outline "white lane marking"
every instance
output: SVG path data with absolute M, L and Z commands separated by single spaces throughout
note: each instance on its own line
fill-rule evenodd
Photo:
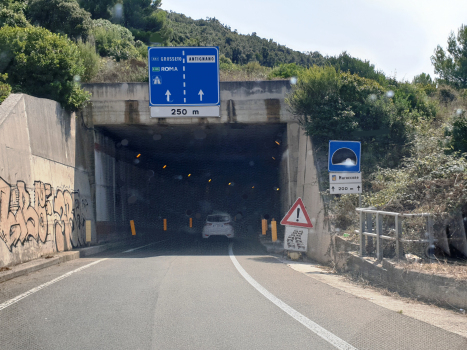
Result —
M 229 243 L 229 255 L 234 265 L 240 274 L 258 291 L 269 300 L 292 317 L 317 335 L 337 348 L 341 350 L 357 350 L 356 348 L 322 327 L 288 305 L 268 291 L 255 280 L 245 271 L 237 260 L 233 253 L 233 248 L 232 250 L 233 243 Z
M 90 267 L 108 259 L 108 258 L 101 259 L 71 271 L 52 280 L 36 287 L 5 302 L 0 305 L 0 311 L 8 307 L 29 296 L 39 291 L 40 290 L 45 288 L 70 276 L 75 273 L 82 271 Z
M 151 243 L 146 245 L 131 249 L 121 252 L 123 253 L 127 253 L 132 252 L 136 250 L 141 249 L 145 247 L 153 245 L 159 243 L 164 242 L 170 240 L 168 239 L 164 240 Z

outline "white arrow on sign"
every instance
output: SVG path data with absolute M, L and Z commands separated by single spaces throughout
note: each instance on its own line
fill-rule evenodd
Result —
M 200 96 L 200 101 L 202 101 L 203 97 L 204 94 L 202 90 L 199 90 L 201 91 L 197 94 Z
M 166 90 L 168 91 L 164 94 L 167 96 L 167 101 L 170 102 L 170 98 L 171 94 L 169 90 Z

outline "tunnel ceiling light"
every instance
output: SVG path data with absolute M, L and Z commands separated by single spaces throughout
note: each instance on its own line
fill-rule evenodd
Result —
M 256 188 L 254 187 L 256 186 L 252 186 L 252 189 Z
M 211 182 L 211 179 L 209 179 L 208 182 Z
M 164 169 L 168 166 L 166 165 L 164 165 L 163 168 Z
M 139 154 L 135 157 L 138 158 L 142 155 L 140 154 Z
M 192 176 L 190 175 L 192 174 L 188 174 L 188 177 Z
M 273 160 L 275 160 L 275 157 L 272 157 Z
M 280 145 L 280 142 L 279 141 L 275 141 L 276 144 L 279 145 Z
M 232 183 L 227 184 L 230 186 L 231 184 Z

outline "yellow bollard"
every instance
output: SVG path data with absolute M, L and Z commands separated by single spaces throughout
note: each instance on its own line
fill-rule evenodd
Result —
M 164 231 L 167 231 L 167 219 L 163 219 L 163 223 Z
M 192 228 L 192 218 L 189 218 L 189 227 Z
M 91 235 L 92 231 L 91 220 L 86 220 L 85 233 L 86 231 L 86 243 L 91 242 Z
M 135 236 L 136 234 L 134 220 L 130 220 L 130 224 L 131 228 L 132 236 Z
M 277 241 L 277 224 L 274 218 L 273 218 L 271 222 L 272 241 L 275 242 Z
M 267 219 L 262 219 L 262 235 L 264 236 L 266 235 L 267 227 Z

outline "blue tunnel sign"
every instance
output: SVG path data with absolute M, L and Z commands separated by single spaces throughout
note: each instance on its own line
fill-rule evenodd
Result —
M 331 172 L 360 172 L 361 143 L 357 141 L 329 141 L 329 155 L 328 170 Z
M 150 47 L 148 52 L 149 68 L 149 104 L 151 107 L 204 106 L 220 106 L 219 75 L 219 51 L 218 47 Z

